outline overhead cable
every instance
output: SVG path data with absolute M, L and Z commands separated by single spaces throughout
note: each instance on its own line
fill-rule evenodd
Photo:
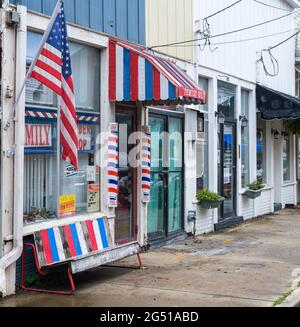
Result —
M 267 76 L 274 77 L 279 75 L 280 66 L 278 61 L 275 57 L 272 51 L 273 50 L 284 44 L 295 37 L 296 36 L 300 33 L 300 30 L 298 31 L 289 37 L 284 40 L 273 46 L 271 46 L 265 49 L 261 50 L 261 58 L 257 61 L 262 63 L 264 71 Z M 272 65 L 272 71 L 268 70 L 267 66 L 266 66 L 264 54 L 266 53 L 269 55 L 270 61 Z
M 243 28 L 214 35 L 210 35 L 210 39 L 224 36 L 228 35 L 233 34 L 251 29 L 258 27 L 277 21 L 285 18 L 292 15 L 294 13 L 292 12 L 288 13 L 288 14 L 266 21 L 256 24 L 248 26 Z M 159 48 L 164 47 L 168 47 L 176 45 L 185 44 L 200 41 L 207 40 L 207 38 L 203 37 L 201 38 L 200 38 L 189 40 L 179 42 L 175 42 L 167 44 L 159 45 L 150 47 L 149 49 Z
M 296 29 L 290 29 L 291 30 L 288 30 L 281 32 L 270 34 L 257 37 L 244 39 L 231 41 L 227 41 L 221 42 L 211 43 L 211 46 L 216 46 L 230 44 L 234 44 L 252 41 L 256 40 L 263 39 L 284 34 L 291 32 L 292 32 Z M 181 44 L 183 45 L 179 45 L 169 46 L 172 47 L 193 47 L 204 46 L 206 45 L 196 44 Z M 298 30 L 300 31 L 300 29 L 297 29 Z
M 226 11 L 227 10 L 240 3 L 241 2 L 243 1 L 241 0 L 239 0 L 226 7 L 208 16 L 203 19 L 206 20 L 215 16 L 221 13 Z
M 272 5 L 268 4 L 258 0 L 252 0 L 257 3 L 265 6 L 268 7 L 275 9 L 276 9 L 287 12 L 293 12 L 290 10 L 282 8 Z

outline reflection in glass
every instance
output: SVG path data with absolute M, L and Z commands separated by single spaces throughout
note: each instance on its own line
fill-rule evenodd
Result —
M 249 149 L 249 126 L 245 127 L 241 127 L 241 166 L 242 172 L 241 176 L 242 182 L 242 187 L 245 188 L 250 182 L 250 176 Z M 242 90 L 241 95 L 241 110 L 242 116 L 246 117 L 249 121 L 249 92 L 244 90 Z
M 224 116 L 228 119 L 234 119 L 235 117 L 235 103 L 236 91 L 235 87 L 227 83 L 220 81 L 218 81 L 218 111 L 223 113 Z
M 265 123 L 261 118 L 260 114 L 257 114 L 257 179 L 262 182 L 266 183 L 266 168 L 265 170 L 266 164 L 266 160 L 265 131 Z
M 181 173 L 171 173 L 169 174 L 168 197 L 168 232 L 170 233 L 175 232 L 182 229 L 182 218 L 181 220 L 182 214 L 182 177 Z
M 151 201 L 148 206 L 148 234 L 162 234 L 164 230 L 164 205 L 165 201 L 164 192 L 164 186 L 163 175 L 158 173 L 151 173 Z
M 99 93 L 100 87 L 100 53 L 98 49 L 93 48 L 80 44 L 70 42 L 70 47 L 75 94 L 76 104 L 77 111 L 99 112 L 100 108 L 100 97 Z M 48 106 L 57 108 L 57 97 L 55 93 L 39 82 L 33 79 L 29 79 L 26 84 L 26 104 Z M 42 38 L 41 34 L 29 32 L 27 34 L 27 67 L 29 67 L 37 52 Z
M 234 211 L 234 196 L 233 173 L 234 175 L 233 167 L 234 163 L 233 142 L 234 133 L 233 135 L 233 127 L 226 125 L 224 127 L 224 199 L 225 197 L 224 206 L 224 214 L 230 213 Z

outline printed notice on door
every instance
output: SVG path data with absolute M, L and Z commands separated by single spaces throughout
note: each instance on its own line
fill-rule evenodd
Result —
M 92 184 L 88 185 L 88 190 L 87 199 L 88 197 L 87 211 L 91 213 L 92 212 L 96 212 L 100 210 L 100 185 L 98 184 Z
M 74 194 L 70 194 L 72 195 L 66 195 L 60 196 L 60 200 L 59 204 L 60 210 L 60 217 L 62 217 L 71 216 L 76 214 L 76 195 Z

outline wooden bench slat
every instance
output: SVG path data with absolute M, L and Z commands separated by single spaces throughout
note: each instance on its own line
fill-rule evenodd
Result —
M 86 257 L 107 251 L 114 248 L 110 231 L 108 219 L 105 216 L 94 220 L 79 222 L 73 224 L 51 228 L 34 233 L 35 244 L 37 251 L 40 268 L 59 264 L 77 259 L 81 257 Z

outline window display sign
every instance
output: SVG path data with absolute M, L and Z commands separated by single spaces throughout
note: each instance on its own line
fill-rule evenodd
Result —
M 91 143 L 92 137 L 92 128 L 88 125 L 80 125 L 78 126 L 79 144 L 79 151 L 91 151 L 92 149 L 92 141 Z
M 100 185 L 98 184 L 92 184 L 88 185 L 88 192 L 87 196 L 88 200 L 88 206 L 87 211 L 90 212 L 96 212 L 100 210 Z
M 52 125 L 50 124 L 26 124 L 25 127 L 25 148 L 47 148 L 52 147 Z
M 69 194 L 71 195 L 66 195 L 60 196 L 59 201 L 59 205 L 60 211 L 59 209 L 60 217 L 62 217 L 71 216 L 76 214 L 76 195 L 74 194 Z

